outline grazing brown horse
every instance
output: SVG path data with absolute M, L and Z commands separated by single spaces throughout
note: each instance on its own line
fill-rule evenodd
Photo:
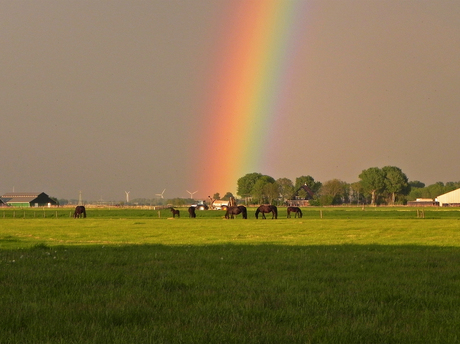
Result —
M 277 219 L 278 214 L 277 207 L 273 205 L 262 205 L 260 206 L 259 206 L 255 213 L 256 220 L 257 218 L 258 220 L 258 214 L 261 213 L 262 213 L 262 218 L 266 220 L 265 213 L 272 213 L 272 219 Z
M 290 213 L 293 212 L 295 213 L 295 217 L 301 218 L 303 214 L 302 213 L 301 209 L 298 207 L 288 207 L 287 210 L 287 217 L 289 218 L 291 217 Z
M 192 206 L 188 208 L 189 218 L 196 218 L 196 214 L 195 209 L 197 208 Z
M 74 214 L 74 218 L 86 218 L 86 210 L 84 206 L 77 206 L 75 209 Z
M 180 211 L 175 209 L 171 207 L 170 209 L 172 213 L 174 219 L 177 214 L 178 218 L 180 218 Z
M 247 210 L 245 206 L 237 206 L 233 207 L 228 207 L 226 212 L 225 217 L 227 219 L 231 218 L 232 219 L 237 215 L 241 213 L 243 218 L 243 219 L 247 219 Z

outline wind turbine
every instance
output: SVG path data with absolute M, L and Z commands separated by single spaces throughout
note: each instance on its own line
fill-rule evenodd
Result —
M 199 191 L 191 192 L 187 190 L 186 190 L 190 195 L 190 199 L 194 198 L 192 197 L 193 195 L 194 194 L 198 192 Z
M 164 189 L 161 194 L 156 194 L 156 196 L 158 196 L 163 199 L 164 197 L 163 196 L 166 189 Z
M 129 195 L 130 191 L 125 191 L 126 195 L 126 202 L 129 203 Z

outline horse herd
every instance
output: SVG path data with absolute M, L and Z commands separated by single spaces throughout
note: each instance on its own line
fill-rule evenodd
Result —
M 265 213 L 266 214 L 272 213 L 272 219 L 278 219 L 278 210 L 276 206 L 272 205 L 260 205 L 255 212 L 255 216 L 258 220 L 260 212 L 262 214 L 262 218 L 266 219 Z M 245 206 L 239 205 L 241 206 L 236 206 L 228 207 L 225 214 L 225 219 L 233 219 L 237 215 L 242 214 L 243 219 L 247 219 L 247 210 Z M 301 218 L 303 213 L 299 207 L 287 207 L 287 217 L 290 218 L 292 213 L 294 213 L 294 216 Z M 189 217 L 192 218 L 196 218 L 196 207 L 189 207 L 188 209 Z M 180 211 L 175 209 L 171 207 L 170 210 L 172 213 L 174 219 L 176 216 L 180 217 Z
M 266 219 L 265 214 L 272 213 L 272 219 L 278 219 L 278 210 L 276 206 L 272 205 L 262 205 L 257 208 L 255 215 L 256 219 L 260 218 L 259 217 L 259 213 L 261 213 L 263 219 Z M 247 210 L 245 206 L 239 205 L 241 206 L 236 206 L 228 207 L 226 211 L 225 218 L 228 219 L 233 219 L 237 215 L 242 214 L 243 219 L 247 219 Z M 302 210 L 298 207 L 287 207 L 287 217 L 290 218 L 293 212 L 296 219 L 296 217 L 302 218 Z M 84 206 L 76 206 L 74 213 L 74 218 L 86 218 L 86 210 Z M 188 209 L 189 217 L 192 218 L 196 218 L 196 207 L 189 207 Z M 180 217 L 180 211 L 175 209 L 171 207 L 170 210 L 172 214 L 173 218 Z

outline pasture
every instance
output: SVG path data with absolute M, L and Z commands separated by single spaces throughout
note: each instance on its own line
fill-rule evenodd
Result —
M 68 209 L 0 209 L 0 343 L 7 343 L 376 343 L 455 343 L 460 341 L 460 239 L 460 209 L 425 209 L 423 215 L 415 208 L 303 208 L 304 217 L 287 219 L 285 209 L 279 208 L 279 220 L 255 220 L 254 209 L 249 209 L 248 219 L 225 220 L 219 211 L 199 211 L 196 219 L 189 219 L 186 210 L 180 208 L 182 217 L 173 219 L 169 210 L 137 209 L 87 209 L 88 219 L 72 219 Z

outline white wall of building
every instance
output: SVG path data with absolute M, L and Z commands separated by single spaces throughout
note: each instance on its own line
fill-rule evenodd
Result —
M 435 199 L 439 202 L 439 206 L 445 206 L 451 204 L 460 204 L 460 189 L 455 189 L 457 190 L 454 190 L 445 194 L 439 196 Z

